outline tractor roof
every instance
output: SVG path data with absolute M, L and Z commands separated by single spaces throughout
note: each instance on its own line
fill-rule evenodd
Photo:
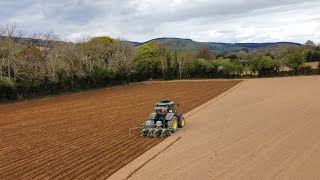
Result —
M 175 104 L 175 102 L 166 100 L 163 100 L 161 101 L 157 103 L 156 102 L 156 106 L 170 106 Z

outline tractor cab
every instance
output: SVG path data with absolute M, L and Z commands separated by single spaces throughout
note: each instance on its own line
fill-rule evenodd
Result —
M 175 107 L 175 103 L 172 101 L 162 100 L 164 101 L 161 101 L 157 103 L 156 104 L 155 109 L 157 114 L 167 115 L 165 114 L 169 113 L 176 113 Z

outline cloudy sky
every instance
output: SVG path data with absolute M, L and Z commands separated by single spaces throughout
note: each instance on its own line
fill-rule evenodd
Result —
M 303 43 L 309 39 L 320 42 L 320 0 L 93 0 L 0 0 L 0 24 L 17 23 L 27 32 L 31 33 L 38 32 L 53 32 L 59 35 L 61 39 L 74 41 L 85 37 L 92 36 L 108 35 L 114 38 L 120 38 L 140 42 L 159 37 L 171 37 L 188 38 L 199 41 L 224 42 L 261 42 L 290 41 Z

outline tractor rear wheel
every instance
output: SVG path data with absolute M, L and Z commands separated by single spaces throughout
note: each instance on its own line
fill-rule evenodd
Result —
M 183 128 L 185 125 L 185 119 L 182 115 L 178 125 L 179 128 Z

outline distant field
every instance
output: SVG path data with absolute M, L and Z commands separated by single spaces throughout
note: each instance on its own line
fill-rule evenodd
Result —
M 155 82 L 140 84 L 135 84 L 103 90 L 57 97 L 41 99 L 6 105 L 0 105 L 0 179 L 44 179 L 50 178 L 62 179 L 105 178 L 163 140 L 159 139 L 152 139 L 140 138 L 140 134 L 136 133 L 128 137 L 128 129 L 145 121 L 157 101 L 163 99 L 169 99 L 180 103 L 179 111 L 185 113 L 208 101 L 222 93 L 241 81 L 179 81 L 163 83 Z
M 313 70 L 314 69 L 317 69 L 319 66 L 319 62 L 308 62 L 304 64 L 311 66 Z

